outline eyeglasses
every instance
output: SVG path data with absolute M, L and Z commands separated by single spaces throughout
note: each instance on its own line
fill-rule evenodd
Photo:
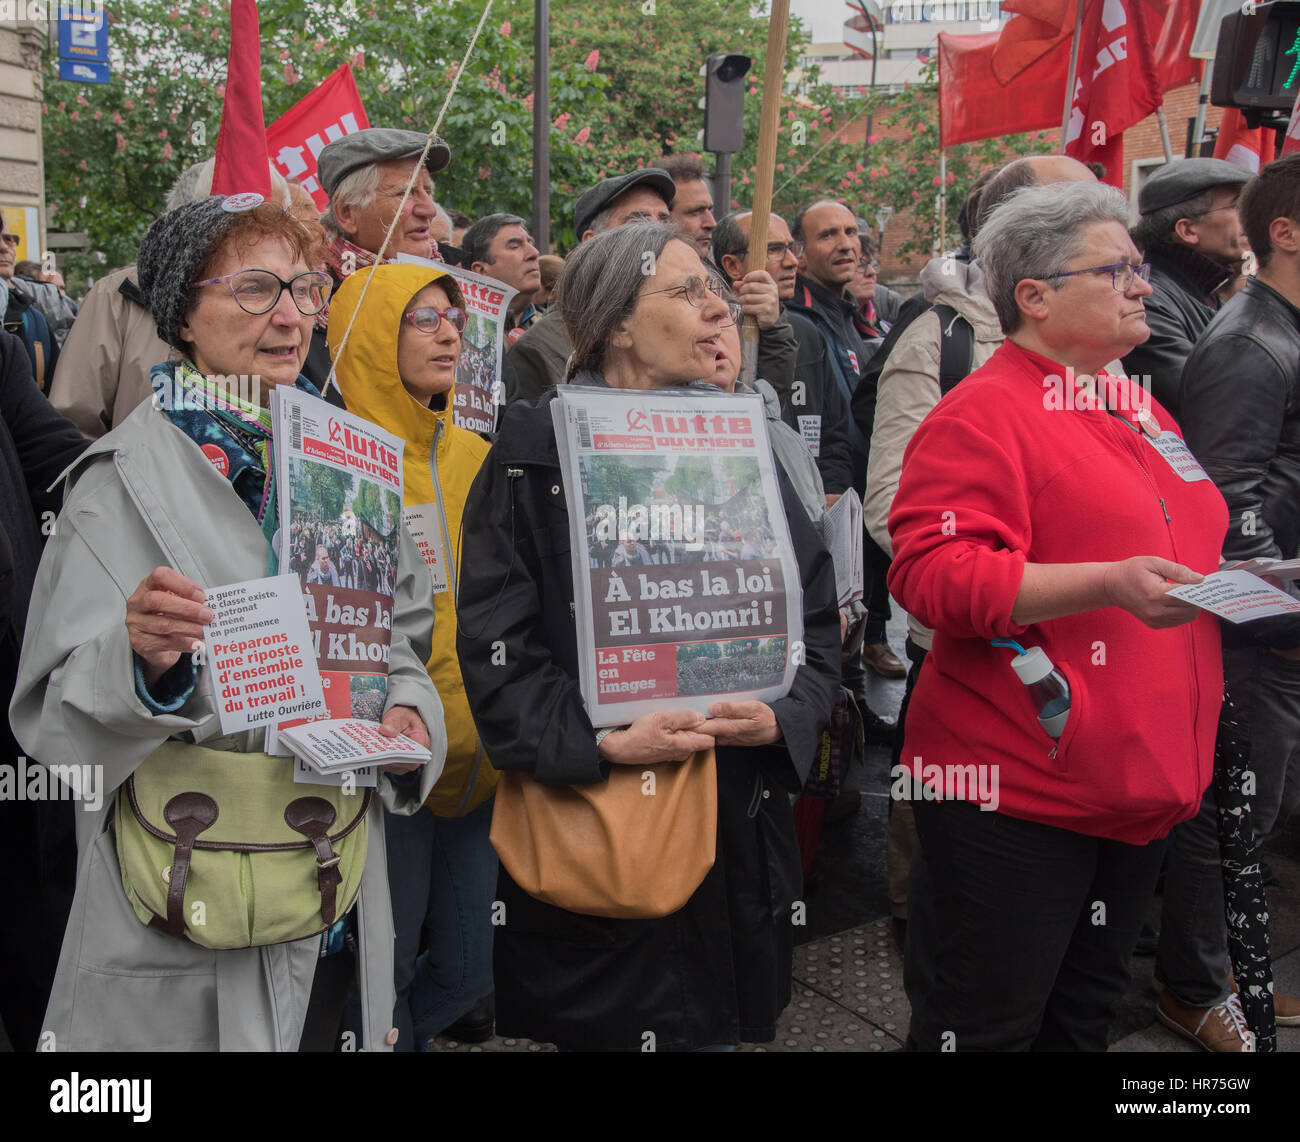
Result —
M 466 314 L 461 308 L 452 306 L 443 311 L 430 307 L 419 307 L 404 315 L 404 320 L 408 321 L 423 333 L 432 334 L 436 332 L 444 319 L 459 332 L 463 331 L 466 323 Z
M 1237 211 L 1239 208 L 1239 199 L 1236 199 L 1224 205 L 1207 210 L 1195 217 L 1200 218 L 1216 212 L 1227 210 Z
M 646 291 L 645 296 L 660 293 L 682 293 L 688 303 L 698 308 L 706 301 L 710 293 L 726 304 L 731 320 L 728 324 L 736 324 L 740 319 L 742 310 L 739 301 L 729 300 L 725 294 L 725 287 L 719 282 L 705 280 L 697 276 L 692 276 L 679 285 L 658 290 Z
M 783 258 L 787 251 L 797 258 L 803 255 L 805 248 L 805 243 L 796 241 L 786 243 L 772 242 L 767 245 L 767 258 L 774 259 Z M 748 247 L 743 247 L 733 252 L 736 256 L 741 257 L 748 255 Z
M 15 247 L 18 245 L 20 240 L 18 235 L 11 233 L 0 233 L 0 242 Z
M 322 311 L 328 303 L 333 283 L 329 274 L 319 271 L 307 271 L 286 282 L 268 270 L 249 269 L 194 283 L 196 287 L 210 284 L 229 283 L 231 294 L 244 311 L 254 315 L 266 314 L 277 305 L 282 292 L 287 289 L 297 309 L 304 315 L 314 315 Z
M 1126 263 L 1117 264 L 1059 273 L 1047 276 L 1045 280 L 1089 274 L 1107 272 L 1111 272 L 1113 288 L 1117 291 L 1125 294 L 1131 288 L 1136 277 L 1145 282 L 1150 282 L 1151 266 L 1148 262 L 1137 266 Z

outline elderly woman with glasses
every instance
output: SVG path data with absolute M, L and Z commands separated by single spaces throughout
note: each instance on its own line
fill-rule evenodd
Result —
M 32 754 L 78 775 L 80 872 L 41 1043 L 58 1050 L 338 1050 L 344 1000 L 356 974 L 363 1004 L 354 1044 L 371 1050 L 393 1045 L 393 938 L 380 799 L 396 812 L 415 812 L 440 772 L 445 740 L 440 703 L 424 667 L 432 623 L 432 583 L 411 538 L 403 534 L 394 600 L 383 734 L 405 733 L 431 747 L 433 763 L 394 782 L 404 766 L 381 775 L 379 796 L 295 782 L 293 759 L 265 754 L 263 730 L 222 734 L 202 642 L 210 588 L 277 573 L 280 523 L 268 397 L 278 384 L 316 393 L 300 374 L 314 319 L 329 298 L 329 278 L 310 268 L 322 234 L 275 205 L 238 198 L 194 201 L 160 217 L 147 232 L 139 252 L 140 283 L 161 337 L 178 353 L 152 371 L 155 396 L 87 450 L 66 475 L 66 503 L 40 564 L 11 712 L 15 735 Z M 232 839 L 275 847 L 279 879 L 253 854 L 234 883 L 219 879 L 225 865 L 203 847 Z M 134 855 L 148 850 L 139 828 L 168 842 L 163 867 L 143 865 Z M 343 856 L 340 816 L 366 841 Z M 156 807 L 150 818 L 150 791 L 170 785 L 182 791 Z
M 1133 382 L 1107 374 L 1105 366 L 1146 339 L 1147 271 L 1129 237 L 1124 197 L 1098 182 L 1024 188 L 998 207 L 981 230 L 975 245 L 1006 340 L 991 359 L 939 402 L 910 442 L 889 522 L 894 551 L 890 592 L 936 635 L 912 698 L 894 796 L 913 798 L 922 849 L 906 954 L 912 1047 L 930 1050 L 1106 1050 L 1108 1028 L 1129 980 L 1128 966 L 1158 874 L 1166 834 L 1195 812 L 1210 778 L 1223 679 L 1217 619 L 1168 593 L 1217 569 L 1227 518 L 1225 503 L 1185 447 L 1171 417 Z
M 800 872 L 789 798 L 802 787 L 838 681 L 838 624 L 832 564 L 787 479 L 778 476 L 803 587 L 805 655 L 789 695 L 768 705 L 757 701 L 716 703 L 709 718 L 671 707 L 616 730 L 594 731 L 580 694 L 568 516 L 548 398 L 510 405 L 466 505 L 461 564 L 475 570 L 460 581 L 458 649 L 466 688 L 481 739 L 495 767 L 528 771 L 541 784 L 586 785 L 606 781 L 615 764 L 646 768 L 717 746 L 718 834 L 715 865 L 682 909 L 662 919 L 607 919 L 570 912 L 531 898 L 502 869 L 497 894 L 505 919 L 494 940 L 498 1032 L 554 1042 L 564 1049 L 655 1050 L 714 1049 L 773 1038 L 777 1017 L 789 999 L 793 925 L 801 923 Z M 568 258 L 557 304 L 574 348 L 568 379 L 574 384 L 640 389 L 712 391 L 724 330 L 736 320 L 738 307 L 720 297 L 693 247 L 659 224 L 636 223 L 596 236 Z

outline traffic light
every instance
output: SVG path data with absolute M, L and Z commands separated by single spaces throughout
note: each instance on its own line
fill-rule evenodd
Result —
M 743 119 L 745 87 L 745 76 L 752 64 L 751 58 L 744 55 L 713 52 L 707 59 L 705 67 L 706 80 L 704 105 L 705 115 L 704 148 L 715 153 L 736 153 L 742 149 L 744 140 Z
M 1251 11 L 1236 10 L 1221 21 L 1212 78 L 1211 101 L 1216 106 L 1235 107 L 1256 113 L 1270 111 L 1291 112 L 1300 83 L 1300 3 L 1279 1 L 1264 7 L 1244 6 Z

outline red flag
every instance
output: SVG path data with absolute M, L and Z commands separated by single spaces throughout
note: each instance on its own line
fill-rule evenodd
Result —
M 1123 132 L 1160 107 L 1161 93 L 1141 0 L 1096 0 L 1086 9 L 1079 48 L 1078 69 L 1066 137 L 1065 154 L 1084 162 L 1101 162 L 1106 168 L 1106 181 L 1116 186 L 1123 186 Z
M 350 65 L 345 63 L 315 89 L 282 115 L 267 129 L 265 141 L 266 152 L 286 178 L 297 178 L 312 196 L 318 208 L 324 212 L 329 199 L 316 180 L 317 157 L 325 145 L 345 135 L 370 126 Z
M 231 0 L 231 36 L 224 103 L 215 156 L 212 193 L 226 195 L 255 192 L 268 199 L 271 195 L 270 172 L 263 153 L 265 133 L 261 92 L 259 27 L 256 0 Z
M 1023 70 L 1012 85 L 1000 84 L 993 69 L 993 57 L 1000 33 L 969 36 L 938 34 L 939 67 L 939 111 L 942 148 L 970 141 L 1060 126 L 1062 114 L 1062 101 L 1068 71 L 1069 41 L 1062 41 L 1052 52 Z
M 1229 108 L 1224 111 L 1214 150 L 1214 157 L 1225 160 L 1252 172 L 1258 172 L 1262 166 L 1272 161 L 1274 148 L 1274 132 L 1270 129 L 1248 127 L 1240 110 L 1236 108 Z
M 1300 150 L 1300 92 L 1298 92 L 1296 102 L 1292 109 L 1290 123 L 1282 143 L 1281 154 L 1286 155 Z

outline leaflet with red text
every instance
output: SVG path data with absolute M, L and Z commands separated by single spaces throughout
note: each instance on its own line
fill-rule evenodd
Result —
M 786 695 L 802 657 L 802 590 L 774 468 L 761 397 L 710 392 L 614 390 L 564 386 L 552 405 L 570 519 L 581 688 L 593 726 L 622 725 L 645 713 L 687 708 L 705 714 L 716 700 L 772 700 Z

